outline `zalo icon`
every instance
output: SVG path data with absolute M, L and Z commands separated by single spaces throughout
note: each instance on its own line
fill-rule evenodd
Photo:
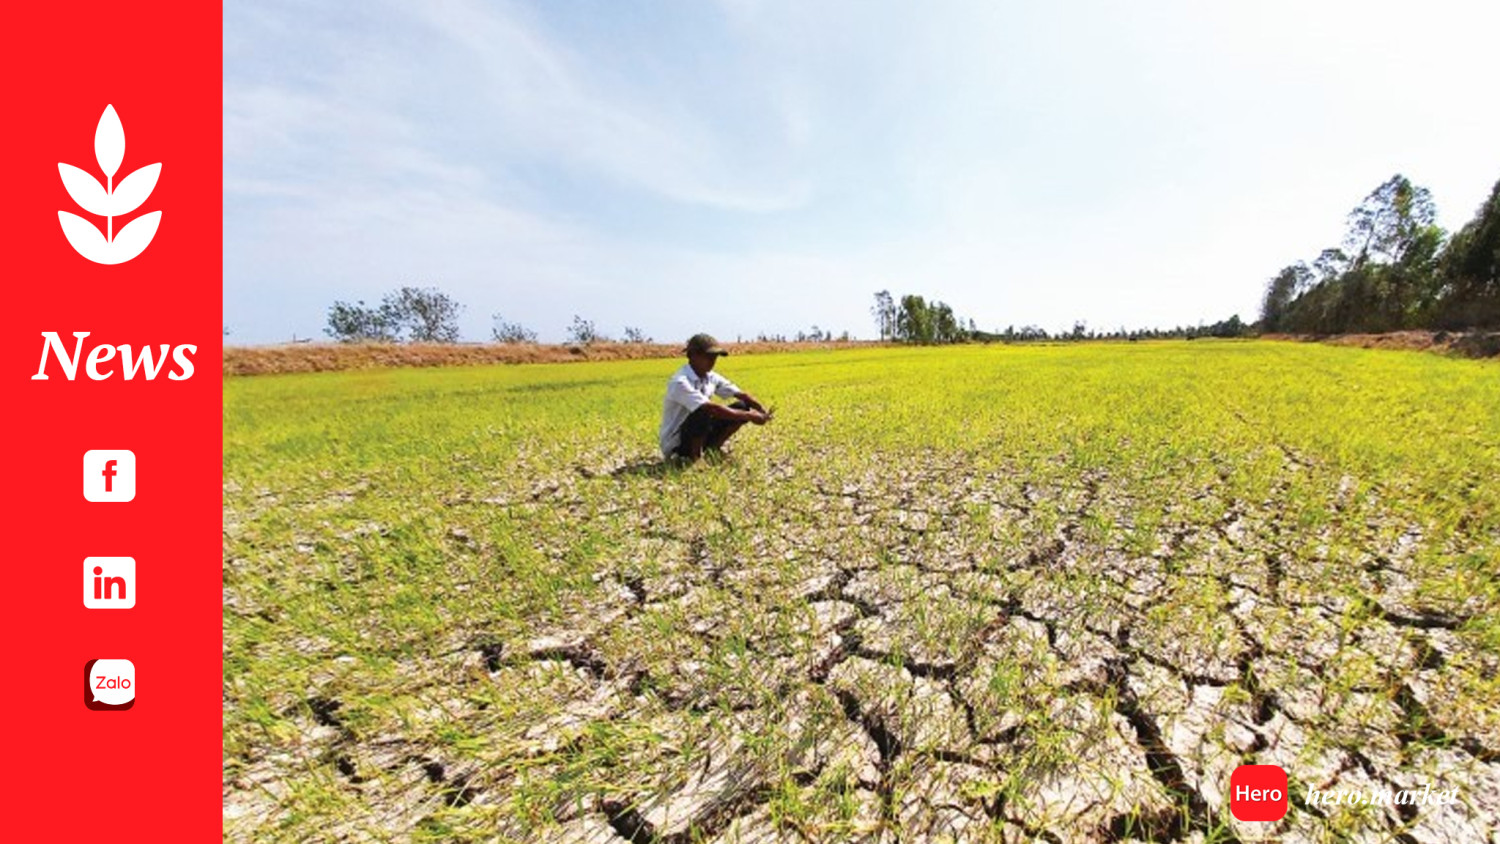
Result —
M 85 706 L 93 710 L 127 710 L 133 707 L 136 693 L 135 682 L 135 667 L 129 659 L 93 659 L 85 663 Z

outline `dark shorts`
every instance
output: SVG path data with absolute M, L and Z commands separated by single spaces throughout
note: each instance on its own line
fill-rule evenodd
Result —
M 701 438 L 710 439 L 719 431 L 727 427 L 743 424 L 713 417 L 709 413 L 705 404 L 691 413 L 679 427 L 679 443 L 673 454 L 686 454 L 683 443 Z M 734 401 L 727 406 L 737 410 L 746 410 L 750 407 L 741 401 Z

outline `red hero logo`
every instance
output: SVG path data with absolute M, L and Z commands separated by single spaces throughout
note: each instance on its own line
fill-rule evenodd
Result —
M 1241 765 L 1231 774 L 1230 791 L 1230 805 L 1233 816 L 1240 821 L 1278 821 L 1286 814 L 1288 803 L 1288 778 L 1286 772 L 1277 765 Z

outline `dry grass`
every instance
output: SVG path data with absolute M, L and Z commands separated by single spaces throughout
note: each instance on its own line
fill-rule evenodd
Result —
M 479 344 L 303 343 L 271 346 L 225 347 L 224 371 L 227 376 L 346 371 L 364 369 L 636 360 L 679 357 L 681 350 L 677 344 L 604 342 L 585 345 L 563 344 Z M 1263 339 L 1312 342 L 1319 341 L 1335 345 L 1383 349 L 1433 351 L 1461 357 L 1480 358 L 1500 356 L 1500 333 L 1405 331 L 1382 334 L 1356 334 L 1325 337 L 1306 335 L 1265 335 Z M 834 341 L 830 342 L 756 342 L 731 344 L 732 351 L 741 355 L 839 349 L 876 348 L 890 344 L 873 341 Z
M 314 343 L 224 348 L 224 372 L 228 376 L 341 371 L 378 368 L 467 366 L 478 365 L 629 360 L 678 357 L 681 353 L 680 344 L 599 342 L 585 345 L 563 345 L 519 343 L 471 344 Z M 760 342 L 729 344 L 732 353 L 745 354 L 872 347 L 882 345 L 874 342 L 838 341 L 830 342 Z

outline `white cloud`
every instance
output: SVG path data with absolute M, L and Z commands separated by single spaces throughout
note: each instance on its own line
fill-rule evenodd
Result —
M 592 170 L 618 183 L 639 187 L 680 202 L 746 212 L 769 212 L 796 207 L 808 200 L 806 181 L 776 173 L 746 173 L 733 157 L 737 143 L 661 97 L 661 91 L 639 91 L 619 81 L 593 78 L 586 62 L 546 37 L 513 7 L 460 0 L 440 0 L 413 8 L 419 19 L 463 49 L 479 73 L 463 91 L 473 102 L 465 108 L 494 108 L 497 125 L 516 145 Z
M 821 326 L 868 333 L 868 294 L 881 287 L 944 299 L 985 325 L 1161 325 L 1252 314 L 1266 276 L 1338 239 L 1345 211 L 1396 170 L 1433 189 L 1447 226 L 1462 224 L 1500 173 L 1500 112 L 1478 105 L 1500 71 L 1500 55 L 1486 46 L 1500 11 L 1442 2 L 1416 13 L 1398 4 L 1259 4 L 1253 7 L 1097 2 L 1048 6 L 723 1 L 719 6 L 575 8 L 450 0 L 372 3 L 355 16 L 337 2 L 226 7 L 226 319 L 242 340 L 316 333 L 333 298 L 373 298 L 401 283 L 435 281 L 469 304 L 465 334 L 482 338 L 494 309 L 557 337 L 573 312 L 667 336 L 703 328 L 728 335 Z

